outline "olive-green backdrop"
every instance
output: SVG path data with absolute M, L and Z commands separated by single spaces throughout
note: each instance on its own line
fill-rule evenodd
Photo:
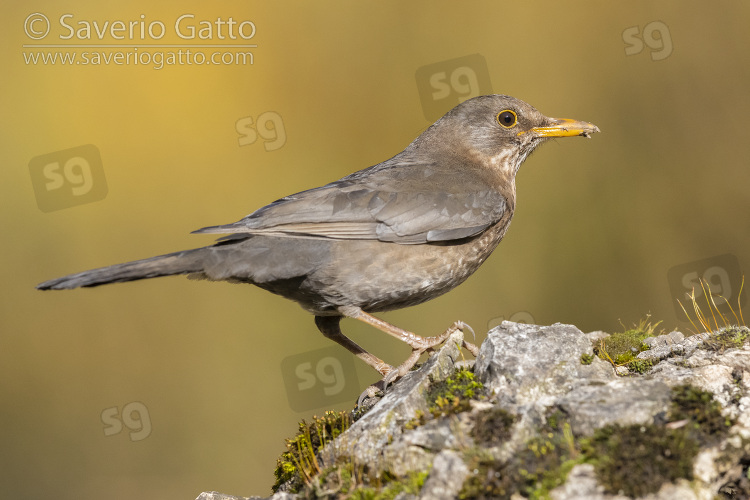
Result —
M 253 287 L 170 278 L 66 292 L 39 292 L 33 285 L 66 273 L 211 243 L 211 236 L 188 234 L 201 226 L 231 222 L 282 196 L 322 184 L 386 159 L 400 151 L 449 105 L 478 91 L 509 94 L 527 101 L 547 115 L 593 121 L 602 131 L 591 139 L 563 139 L 545 145 L 524 164 L 517 178 L 518 204 L 514 222 L 501 246 L 473 278 L 450 294 L 421 306 L 382 315 L 387 320 L 421 334 L 435 334 L 459 318 L 473 326 L 480 340 L 502 317 L 544 324 L 567 322 L 586 330 L 618 330 L 649 315 L 669 329 L 690 327 L 675 311 L 676 298 L 703 276 L 715 291 L 736 299 L 741 272 L 750 268 L 750 185 L 748 3 L 681 2 L 503 2 L 291 1 L 149 2 L 140 0 L 107 7 L 98 1 L 38 1 L 3 5 L 1 18 L 0 209 L 0 488 L 6 498 L 193 498 L 206 489 L 241 495 L 269 494 L 275 460 L 298 421 L 328 409 L 350 409 L 357 392 L 376 379 L 374 372 L 341 349 L 320 352 L 332 345 L 317 332 L 310 316 L 294 304 Z M 366 347 L 395 364 L 407 356 L 408 348 L 372 328 L 347 319 L 343 328 Z M 332 390 L 317 399 L 302 394 L 306 381 Z M 218 51 L 221 64 L 198 64 Z

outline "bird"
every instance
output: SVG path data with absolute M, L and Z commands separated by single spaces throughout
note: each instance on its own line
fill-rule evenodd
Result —
M 377 318 L 373 314 L 421 304 L 442 295 L 464 282 L 493 252 L 507 232 L 516 207 L 515 178 L 520 166 L 539 145 L 550 139 L 579 136 L 589 137 L 600 129 L 591 123 L 569 119 L 548 118 L 532 106 L 511 96 L 494 94 L 475 97 L 461 102 L 425 130 L 402 151 L 387 160 L 324 185 L 280 198 L 234 223 L 205 227 L 192 233 L 225 235 L 211 245 L 81 272 L 39 283 L 38 290 L 70 289 L 173 275 L 186 275 L 190 278 L 251 284 L 291 300 L 313 314 L 318 330 L 379 372 L 382 383 L 371 386 L 369 394 L 404 376 L 418 361 L 422 354 L 433 350 L 455 332 L 469 327 L 459 320 L 439 336 L 423 337 Z M 412 353 L 396 367 L 368 352 L 342 333 L 340 323 L 344 317 L 360 320 L 410 345 Z M 463 346 L 476 357 L 479 349 L 465 340 Z

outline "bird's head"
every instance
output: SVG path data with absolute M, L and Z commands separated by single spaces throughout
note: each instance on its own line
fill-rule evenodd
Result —
M 415 141 L 415 145 L 422 143 L 430 143 L 432 148 L 437 144 L 464 157 L 471 157 L 485 165 L 502 170 L 505 174 L 513 177 L 522 163 L 537 146 L 548 139 L 579 136 L 589 137 L 591 133 L 600 132 L 597 126 L 587 122 L 547 117 L 532 106 L 518 99 L 503 95 L 486 95 L 470 99 L 456 106 L 427 130 Z

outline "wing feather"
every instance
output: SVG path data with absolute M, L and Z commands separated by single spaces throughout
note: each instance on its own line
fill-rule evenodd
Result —
M 501 194 L 477 178 L 463 175 L 460 183 L 455 182 L 455 175 L 450 172 L 448 179 L 440 179 L 441 173 L 432 165 L 405 165 L 397 166 L 400 174 L 408 168 L 422 175 L 397 175 L 395 183 L 392 169 L 362 171 L 327 185 L 282 198 L 256 211 L 236 223 L 199 229 L 196 233 L 223 233 L 270 234 L 282 236 L 306 236 L 340 239 L 366 239 L 408 244 L 455 240 L 477 235 L 500 220 L 507 208 L 507 202 Z M 449 192 L 432 188 L 432 186 L 449 186 Z

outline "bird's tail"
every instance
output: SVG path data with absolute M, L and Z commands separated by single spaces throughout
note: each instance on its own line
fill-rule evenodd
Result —
M 70 289 L 80 287 L 92 287 L 104 284 L 137 280 L 171 275 L 197 273 L 203 271 L 203 264 L 210 247 L 196 249 L 178 252 L 81 272 L 40 283 L 36 288 L 41 290 L 56 289 Z

